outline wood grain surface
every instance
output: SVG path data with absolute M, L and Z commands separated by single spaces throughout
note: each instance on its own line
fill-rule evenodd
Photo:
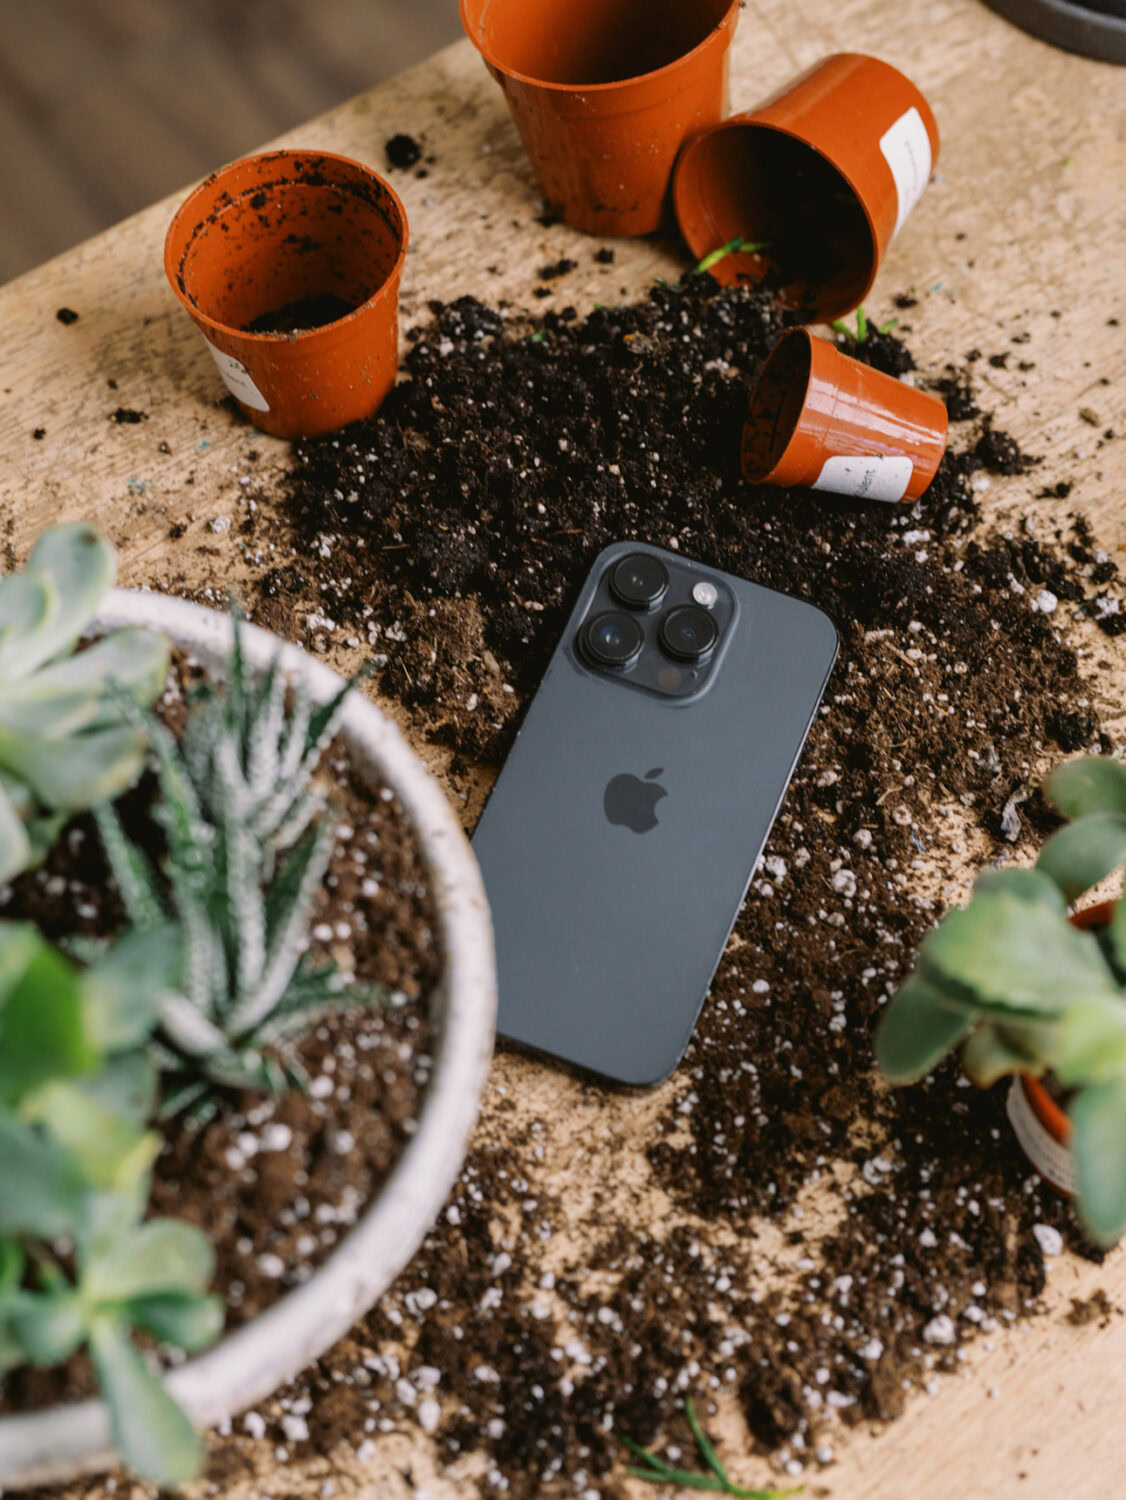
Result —
M 910 344 L 920 364 L 937 369 L 976 346 L 992 352 L 1027 332 L 1032 370 L 979 368 L 999 424 L 1044 460 L 1035 481 L 994 479 L 985 497 L 986 525 L 1061 524 L 1077 508 L 1090 516 L 1102 545 L 1122 559 L 1126 549 L 1126 297 L 1126 72 L 1053 51 L 1014 30 L 974 0 L 750 0 L 734 48 L 733 103 L 747 107 L 826 52 L 871 50 L 908 71 L 932 101 L 944 136 L 937 176 L 886 261 L 869 309 L 886 318 L 895 292 L 915 291 Z M 201 341 L 164 283 L 160 254 L 171 198 L 0 290 L 0 506 L 16 558 L 49 522 L 92 515 L 121 547 L 124 583 L 220 596 L 244 569 L 237 525 L 213 535 L 210 520 L 240 514 L 239 476 L 248 450 L 281 467 L 287 452 L 217 404 L 224 393 Z M 1042 1315 L 972 1347 L 960 1376 L 943 1377 L 890 1428 L 843 1435 L 834 1465 L 808 1478 L 808 1493 L 840 1500 L 1019 1500 L 1122 1493 L 1126 1396 L 1126 1316 L 1076 1329 L 1064 1321 L 1069 1298 L 1101 1288 L 1126 1307 L 1126 1254 L 1095 1267 L 1066 1257 L 1053 1261 Z M 472 49 L 462 44 L 283 138 L 380 162 L 380 144 L 396 129 L 420 136 L 437 160 L 427 180 L 397 175 L 413 228 L 403 290 L 404 325 L 425 312 L 426 300 L 468 294 L 532 307 L 536 268 L 565 254 L 580 262 L 566 281 L 565 300 L 580 307 L 638 293 L 652 276 L 681 268 L 675 247 L 653 241 L 618 246 L 614 266 L 596 265 L 593 243 L 562 226 L 540 227 L 535 186 L 499 94 Z M 662 1209 L 646 1192 L 643 1143 L 670 1087 L 623 1099 L 510 1055 L 496 1063 L 480 1131 L 513 1128 L 495 1107 L 503 1091 L 516 1114 L 551 1122 L 542 1170 L 566 1208 L 571 1232 L 562 1252 L 579 1259 L 596 1214 L 588 1184 L 619 1175 L 651 1213 Z M 420 1432 L 389 1435 L 374 1464 L 310 1462 L 271 1477 L 267 1451 L 260 1480 L 239 1493 L 316 1494 L 328 1474 L 362 1495 L 464 1494 L 464 1483 L 438 1472 L 428 1440 Z M 1063 625 L 1083 652 L 1103 715 L 1120 721 L 1125 676 L 1123 646 Z M 716 1423 L 733 1456 L 750 1451 L 733 1408 Z M 732 1459 L 740 1483 L 764 1482 L 771 1472 L 762 1459 Z M 1062 476 L 1078 480 L 1067 501 L 1031 497 Z M 110 420 L 118 404 L 148 413 L 136 426 Z M 81 315 L 66 327 L 54 315 L 65 304 Z M 962 872 L 932 869 L 944 888 Z M 1098 414 L 1098 430 L 1078 415 L 1082 407 Z M 1124 435 L 1096 447 L 1104 428 Z

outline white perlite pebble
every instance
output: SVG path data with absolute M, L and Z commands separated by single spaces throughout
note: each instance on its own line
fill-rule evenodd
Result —
M 425 1432 L 431 1433 L 435 1431 L 440 1420 L 441 1412 L 438 1402 L 431 1398 L 426 1398 L 419 1402 L 417 1409 L 418 1421 Z
M 1061 1233 L 1054 1227 L 1040 1223 L 1033 1225 L 1033 1232 L 1042 1253 L 1045 1257 L 1057 1257 L 1063 1252 L 1063 1241 Z
M 307 1423 L 302 1416 L 288 1414 L 282 1417 L 281 1425 L 286 1438 L 292 1442 L 306 1441 L 310 1435 Z
M 851 870 L 841 869 L 832 876 L 832 886 L 833 890 L 847 898 L 852 898 L 856 892 L 857 884 L 855 875 Z
M 1049 590 L 1043 588 L 1033 597 L 1032 604 L 1033 609 L 1048 614 L 1054 612 L 1058 604 L 1057 596 Z
M 928 1322 L 923 1330 L 923 1338 L 925 1342 L 942 1345 L 952 1345 L 956 1339 L 956 1329 L 953 1321 L 947 1314 L 940 1314 Z
M 256 1411 L 251 1411 L 246 1413 L 243 1419 L 243 1426 L 245 1430 L 253 1439 L 260 1440 L 265 1436 L 266 1426 L 264 1418 Z
M 884 1346 L 878 1338 L 872 1338 L 857 1351 L 860 1358 L 872 1361 L 879 1360 L 883 1352 Z
M 209 529 L 215 534 L 222 534 L 229 530 L 232 524 L 231 517 L 225 514 L 214 516 L 209 523 Z

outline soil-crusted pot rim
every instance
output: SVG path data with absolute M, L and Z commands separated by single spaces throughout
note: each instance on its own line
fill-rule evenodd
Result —
M 395 725 L 358 690 L 348 698 L 338 732 L 349 743 L 361 771 L 371 770 L 393 789 L 416 833 L 432 886 L 444 970 L 431 1002 L 435 1023 L 434 1066 L 416 1130 L 375 1198 L 330 1258 L 312 1277 L 208 1351 L 170 1372 L 165 1383 L 199 1428 L 207 1428 L 267 1397 L 347 1332 L 408 1263 L 437 1216 L 460 1169 L 487 1076 L 494 1039 L 496 984 L 491 925 L 483 883 L 469 844 L 443 792 Z M 116 1464 L 107 1406 L 99 1399 L 0 1417 L 0 1489 L 59 1482 Z M 93 624 L 100 630 L 132 625 L 157 629 L 219 671 L 230 656 L 231 624 L 227 615 L 160 594 L 115 590 L 108 595 Z M 324 702 L 341 687 L 340 676 L 299 649 L 256 627 L 244 626 L 243 647 L 249 666 L 262 670 L 280 650 L 283 670 L 304 677 L 315 702 Z
M 712 41 L 715 33 L 732 24 L 745 0 L 731 0 L 722 17 L 693 48 L 659 68 L 625 78 L 600 83 L 582 84 L 554 82 L 525 73 L 506 65 L 484 43 L 479 34 L 480 27 L 475 27 L 471 21 L 469 11 L 475 0 L 459 0 L 459 13 L 466 36 L 489 67 L 508 78 L 533 87 L 562 94 L 590 94 L 603 97 L 656 80 L 688 66 Z
M 309 343 L 356 319 L 388 297 L 396 297 L 409 245 L 409 224 L 405 206 L 391 183 L 368 164 L 342 154 L 305 148 L 286 148 L 240 157 L 215 170 L 186 195 L 175 211 L 165 236 L 163 259 L 166 277 L 177 299 L 193 319 L 215 331 L 267 345 L 298 342 Z M 353 169 L 376 183 L 398 216 L 399 249 L 394 265 L 371 294 L 349 312 L 324 324 L 294 331 L 265 332 L 238 328 L 211 316 L 189 296 L 183 283 L 183 267 L 197 235 L 208 219 L 207 213 L 190 223 L 193 215 L 200 215 L 200 206 L 224 175 L 251 164 L 262 164 L 276 161 L 281 165 L 302 161 L 330 163 Z M 300 183 L 300 172 L 290 181 Z M 245 192 L 262 190 L 259 185 Z

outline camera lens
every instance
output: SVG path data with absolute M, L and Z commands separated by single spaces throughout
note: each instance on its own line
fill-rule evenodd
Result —
M 643 634 L 637 622 L 630 616 L 615 612 L 606 612 L 596 616 L 589 621 L 583 632 L 583 643 L 588 654 L 599 664 L 612 667 L 623 667 L 629 665 L 640 654 L 643 644 Z
M 659 602 L 668 588 L 669 577 L 666 569 L 659 559 L 643 553 L 634 553 L 623 557 L 613 568 L 610 579 L 611 588 L 616 598 L 628 606 L 635 608 L 649 608 Z
M 705 609 L 689 605 L 671 609 L 661 620 L 659 630 L 660 644 L 669 655 L 679 660 L 690 662 L 699 661 L 714 648 L 719 634 L 718 627 L 712 615 Z

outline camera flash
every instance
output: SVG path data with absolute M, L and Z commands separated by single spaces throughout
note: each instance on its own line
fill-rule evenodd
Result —
M 715 585 L 706 581 L 698 581 L 692 589 L 692 597 L 696 603 L 705 608 L 712 608 L 716 602 L 719 594 Z

